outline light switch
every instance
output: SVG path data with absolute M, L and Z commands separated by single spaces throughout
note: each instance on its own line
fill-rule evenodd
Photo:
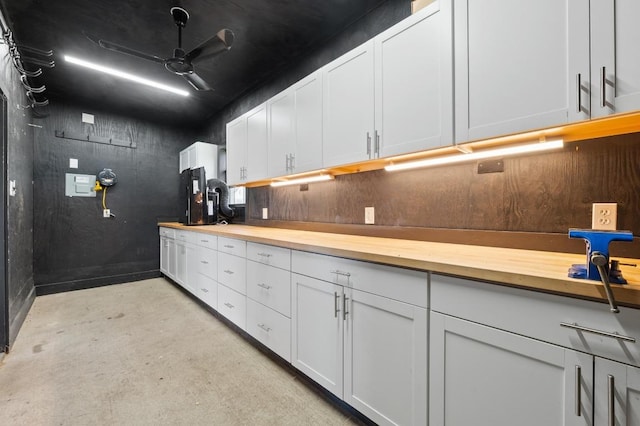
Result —
M 78 168 L 78 159 L 72 158 L 70 158 L 69 161 L 69 168 L 76 169 Z

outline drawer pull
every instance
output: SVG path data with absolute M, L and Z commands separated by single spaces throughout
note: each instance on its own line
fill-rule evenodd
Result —
M 204 293 L 208 293 L 209 291 L 209 290 L 205 288 L 201 288 L 201 289 Z
M 199 240 L 204 243 L 208 243 L 210 241 L 208 240 Z
M 575 367 L 575 415 L 581 418 L 581 368 L 578 364 Z
M 329 271 L 334 274 L 343 276 L 348 277 L 349 277 L 352 275 L 348 272 L 346 272 L 338 270 L 332 270 L 334 271 Z
M 627 341 L 634 343 L 636 342 L 636 339 L 633 337 L 622 335 L 616 332 L 608 332 L 586 327 L 578 325 L 577 323 L 567 323 L 561 322 L 560 326 L 569 328 L 574 329 L 580 331 L 587 332 L 603 336 L 617 339 Z
M 272 287 L 263 283 L 258 283 L 257 286 L 262 288 L 266 290 L 268 290 L 272 288 Z
M 234 307 L 235 306 L 231 304 L 227 302 L 228 303 L 224 303 L 224 305 L 230 309 L 233 309 Z
M 266 253 L 257 253 L 257 255 L 263 257 L 267 257 L 267 258 L 272 256 L 272 254 Z
M 204 264 L 209 264 L 209 262 L 204 260 L 202 260 L 201 263 Z
M 224 272 L 230 275 L 233 275 L 234 273 L 233 271 L 226 269 L 228 270 L 224 270 Z
M 257 326 L 267 332 L 270 332 L 271 328 L 270 328 L 265 325 L 261 323 L 260 323 L 258 324 L 257 325 Z
M 229 249 L 233 249 L 235 247 L 232 245 L 224 245 L 224 247 Z

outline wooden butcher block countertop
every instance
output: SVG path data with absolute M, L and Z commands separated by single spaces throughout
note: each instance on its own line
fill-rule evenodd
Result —
M 568 278 L 567 271 L 571 264 L 585 263 L 586 255 L 443 243 L 362 236 L 240 225 L 198 226 L 186 226 L 176 223 L 159 223 L 159 226 L 198 232 L 329 255 L 423 270 L 561 294 L 607 301 L 604 287 L 600 282 Z M 640 308 L 640 260 L 614 257 L 623 263 L 635 264 L 639 267 L 620 266 L 624 276 L 629 282 L 625 285 L 611 285 L 618 304 Z

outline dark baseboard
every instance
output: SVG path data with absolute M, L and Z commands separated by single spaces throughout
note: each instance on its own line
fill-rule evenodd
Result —
M 36 285 L 36 295 L 38 296 L 63 292 L 86 289 L 110 285 L 143 280 L 162 276 L 159 270 L 152 270 L 150 271 L 145 271 L 132 273 L 85 279 L 53 283 L 42 284 Z

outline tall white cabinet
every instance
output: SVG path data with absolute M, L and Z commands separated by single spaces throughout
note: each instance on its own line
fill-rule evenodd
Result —
M 454 0 L 455 101 L 456 141 L 461 142 L 556 125 L 588 118 L 588 105 L 580 109 L 578 104 L 580 93 L 576 88 L 581 84 L 588 84 L 589 66 L 589 0 L 542 0 L 534 2 L 516 2 L 508 0 Z M 578 76 L 586 80 L 581 83 Z
M 230 186 L 244 183 L 247 179 L 247 157 L 248 153 L 247 140 L 247 125 L 246 116 L 243 115 L 228 123 L 226 127 L 227 163 L 227 182 Z

